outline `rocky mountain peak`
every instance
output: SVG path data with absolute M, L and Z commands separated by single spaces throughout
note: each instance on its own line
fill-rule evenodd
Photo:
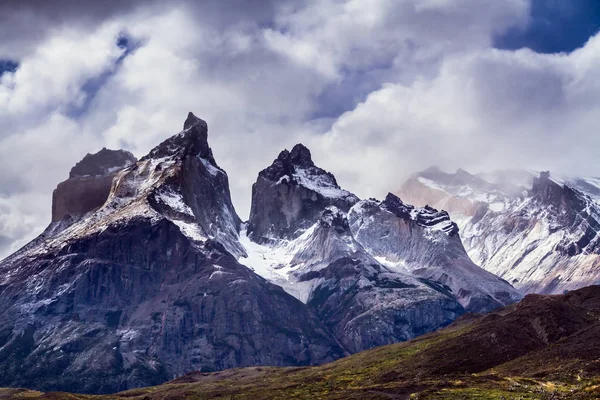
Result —
M 69 176 L 70 178 L 103 175 L 114 172 L 117 170 L 133 164 L 137 161 L 136 157 L 128 151 L 120 150 L 111 150 L 103 147 L 99 152 L 92 154 L 89 153 L 71 169 Z
M 297 166 L 304 167 L 311 167 L 315 165 L 312 160 L 311 153 L 309 149 L 300 143 L 294 146 L 289 154 L 290 162 Z
M 536 196 L 542 201 L 551 202 L 561 197 L 563 191 L 563 187 L 559 184 L 551 179 L 549 171 L 542 171 L 538 177 L 534 177 L 531 192 Z
M 301 144 L 296 144 L 291 151 L 283 150 L 270 166 L 260 172 L 257 180 L 253 187 L 252 203 L 248 230 L 250 239 L 259 242 L 272 240 L 296 238 L 320 219 L 322 211 L 330 206 L 334 206 L 344 211 L 348 211 L 359 199 L 351 193 L 340 188 L 334 175 L 315 165 L 311 156 L 310 150 Z
M 531 192 L 532 196 L 538 201 L 543 204 L 566 210 L 564 214 L 573 214 L 573 210 L 580 211 L 586 208 L 587 203 L 585 195 L 577 190 L 570 187 L 564 184 L 559 183 L 552 179 L 549 171 L 542 171 L 538 177 L 534 177 Z
M 156 159 L 174 156 L 181 159 L 189 155 L 198 156 L 209 161 L 213 166 L 217 167 L 212 151 L 208 143 L 208 128 L 207 123 L 190 112 L 185 120 L 183 131 L 167 139 L 150 151 L 150 153 L 141 159 L 141 161 L 152 158 Z
M 278 157 L 274 161 L 271 166 L 260 172 L 260 175 L 270 180 L 276 181 L 285 176 L 292 176 L 299 170 L 312 168 L 316 168 L 320 173 L 329 175 L 337 187 L 337 183 L 332 175 L 321 169 L 315 166 L 309 149 L 301 144 L 296 144 L 291 151 L 285 149 L 279 153 Z
M 391 212 L 400 218 L 406 219 L 410 219 L 411 213 L 414 210 L 414 206 L 406 204 L 397 196 L 391 193 L 388 193 L 385 199 L 381 204 L 382 208 L 383 208 Z
M 464 169 L 460 168 L 458 168 L 455 173 L 455 176 L 458 178 L 467 180 L 468 179 L 475 180 L 476 178 L 477 177 Z
M 71 169 L 68 179 L 58 184 L 53 193 L 52 204 L 52 222 L 58 222 L 69 216 L 75 220 L 81 216 L 102 206 L 109 196 L 113 178 L 121 170 L 136 163 L 137 159 L 129 152 L 122 150 L 112 150 L 104 148 L 95 154 L 88 154 Z
M 187 117 L 184 123 L 184 127 L 182 128 L 185 130 L 192 128 L 193 126 L 200 125 L 207 125 L 205 121 L 201 119 L 196 116 L 191 112 L 189 112 Z

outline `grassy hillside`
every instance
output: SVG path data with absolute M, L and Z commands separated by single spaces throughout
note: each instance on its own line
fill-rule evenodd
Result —
M 211 373 L 193 373 L 160 386 L 133 390 L 109 396 L 87 396 L 58 393 L 43 393 L 10 389 L 0 390 L 0 398 L 145 399 L 360 399 L 600 399 L 600 286 L 582 289 L 562 296 L 529 295 L 520 303 L 484 316 L 470 315 L 463 317 L 447 328 L 418 338 L 409 342 L 386 346 L 363 352 L 319 367 L 287 368 L 255 367 Z

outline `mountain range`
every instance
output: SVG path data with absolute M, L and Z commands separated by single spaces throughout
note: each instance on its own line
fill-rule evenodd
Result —
M 450 215 L 460 228 L 462 241 L 470 257 L 476 264 L 508 281 L 523 293 L 558 293 L 600 283 L 600 179 L 594 178 L 553 177 L 548 171 L 499 171 L 489 174 L 472 174 L 462 169 L 449 174 L 434 167 L 416 174 L 405 182 L 395 193 L 406 201 L 419 205 L 430 204 L 448 211 Z
M 515 173 L 506 179 L 475 176 L 462 171 L 450 175 L 433 168 L 409 179 L 396 194 L 389 193 L 383 200 L 361 199 L 339 186 L 333 174 L 315 165 L 309 150 L 300 143 L 282 152 L 258 175 L 253 187 L 249 221 L 242 222 L 231 201 L 227 174 L 218 164 L 208 143 L 208 125 L 190 112 L 180 132 L 161 143 L 139 160 L 126 151 L 103 149 L 82 159 L 53 193 L 52 222 L 42 234 L 0 264 L 0 356 L 0 386 L 85 393 L 111 393 L 165 382 L 197 370 L 201 374 L 233 368 L 258 366 L 293 367 L 324 364 L 372 348 L 410 340 L 476 314 L 504 312 L 493 311 L 520 301 L 526 292 L 557 293 L 594 283 L 592 258 L 598 254 L 595 192 L 582 181 L 575 184 L 557 183 L 546 172 L 533 177 L 531 189 L 512 182 L 524 174 Z M 470 341 L 460 350 L 469 353 Z

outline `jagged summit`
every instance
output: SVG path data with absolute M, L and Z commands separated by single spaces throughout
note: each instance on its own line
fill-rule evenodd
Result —
M 203 120 L 194 115 L 192 112 L 189 112 L 187 117 L 184 123 L 183 129 L 185 130 L 189 129 L 194 126 L 199 125 L 207 126 L 207 123 Z
M 210 162 L 213 166 L 218 168 L 210 147 L 208 143 L 208 127 L 207 123 L 190 112 L 187 117 L 184 123 L 184 130 L 167 139 L 151 150 L 149 154 L 142 158 L 141 161 L 151 158 L 157 159 L 162 158 L 175 156 L 181 158 L 190 155 L 197 156 Z
M 531 192 L 539 200 L 550 203 L 558 203 L 561 199 L 561 198 L 566 196 L 571 198 L 575 201 L 577 196 L 569 196 L 572 189 L 555 181 L 552 179 L 549 171 L 541 171 L 538 177 L 534 177 Z
M 104 149 L 95 154 L 86 156 L 74 169 L 74 177 L 58 185 L 53 195 L 52 222 L 44 234 L 45 247 L 34 251 L 48 251 L 63 245 L 65 241 L 74 241 L 103 231 L 109 226 L 126 226 L 136 220 L 147 220 L 154 224 L 165 219 L 174 223 L 185 236 L 200 243 L 218 238 L 231 254 L 239 255 L 244 251 L 237 242 L 240 220 L 231 202 L 227 174 L 217 166 L 207 141 L 208 132 L 206 123 L 190 113 L 184 125 L 188 127 L 161 143 L 138 161 L 128 152 Z
M 309 149 L 302 144 L 299 143 L 294 146 L 290 152 L 286 149 L 280 152 L 278 156 L 271 165 L 258 174 L 261 175 L 267 179 L 276 181 L 285 176 L 292 177 L 300 170 L 315 168 L 320 173 L 328 176 L 329 179 L 334 186 L 338 187 L 333 175 L 315 166 Z
M 416 208 L 403 202 L 396 196 L 391 194 L 382 202 L 375 200 L 363 200 L 353 206 L 347 216 L 355 240 L 363 246 L 371 256 L 394 270 L 405 271 L 420 277 L 436 282 L 444 287 L 469 311 L 482 312 L 520 299 L 519 293 L 506 282 L 475 265 L 468 257 L 461 242 L 456 224 L 449 219 L 447 212 L 440 212 L 430 207 Z
M 329 206 L 334 206 L 344 211 L 348 211 L 350 207 L 359 200 L 355 195 L 341 188 L 332 174 L 315 165 L 312 159 L 310 150 L 300 143 L 293 147 L 291 151 L 283 150 L 270 166 L 260 172 L 256 181 L 253 186 L 251 211 L 248 228 L 249 237 L 256 242 L 296 238 L 319 219 L 322 210 Z
M 406 181 L 397 193 L 405 200 L 418 205 L 430 204 L 437 208 L 447 210 L 460 227 L 462 242 L 473 261 L 487 270 L 505 279 L 524 292 L 557 293 L 600 282 L 600 178 L 573 178 L 557 176 L 549 171 L 519 170 L 501 170 L 476 175 L 479 179 L 468 182 L 462 180 L 430 175 L 423 180 L 423 173 Z
M 309 167 L 314 166 L 312 159 L 310 150 L 302 144 L 300 143 L 294 146 L 289 154 L 289 158 L 291 162 L 295 165 L 303 167 Z

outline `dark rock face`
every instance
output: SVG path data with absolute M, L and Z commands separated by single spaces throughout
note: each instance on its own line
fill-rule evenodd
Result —
M 257 180 L 252 189 L 252 202 L 248 230 L 249 235 L 254 241 L 262 243 L 279 239 L 295 239 L 319 219 L 322 212 L 327 206 L 333 206 L 346 211 L 359 200 L 354 195 L 340 188 L 332 174 L 318 167 L 313 163 L 310 151 L 301 144 L 296 144 L 290 153 L 286 150 L 282 151 L 272 165 L 260 172 Z
M 57 222 L 68 216 L 75 217 L 81 216 L 102 206 L 108 197 L 114 176 L 112 175 L 97 176 L 80 178 L 71 178 L 63 182 L 59 183 L 53 193 L 52 206 L 52 222 Z
M 416 217 L 414 221 L 418 225 L 425 227 L 430 227 L 439 226 L 441 230 L 451 236 L 453 236 L 457 234 L 459 230 L 457 224 L 452 221 L 451 220 L 448 213 L 444 211 L 439 211 L 429 206 L 427 206 L 417 211 L 414 206 L 403 203 L 401 199 L 389 192 L 385 199 L 381 204 L 382 208 L 407 221 L 411 219 L 411 214 L 415 213 Z
M 563 239 L 556 248 L 559 252 L 570 257 L 578 255 L 584 252 L 600 254 L 600 237 L 597 233 L 600 229 L 599 216 L 590 214 L 593 208 L 589 207 L 590 199 L 581 192 L 566 185 L 560 185 L 550 179 L 550 173 L 546 171 L 541 173 L 539 178 L 535 178 L 533 184 L 531 192 L 534 201 L 551 211 L 555 226 L 560 226 L 569 230 L 572 234 Z
M 157 384 L 194 370 L 218 370 L 232 367 L 258 365 L 302 365 L 322 363 L 340 357 L 342 352 L 305 306 L 278 287 L 268 283 L 235 261 L 220 244 L 211 241 L 202 250 L 193 245 L 172 222 L 164 220 L 156 224 L 140 219 L 73 243 L 56 253 L 21 265 L 0 287 L 0 302 L 7 305 L 0 314 L 0 325 L 4 328 L 0 345 L 0 385 L 41 389 L 99 393 Z
M 114 151 L 105 148 L 94 154 L 88 154 L 70 170 L 69 179 L 59 184 L 53 193 L 52 214 L 52 221 L 56 223 L 67 216 L 78 217 L 99 207 L 105 202 L 109 195 L 113 179 L 117 172 L 135 163 L 136 159 L 131 153 L 121 150 Z

